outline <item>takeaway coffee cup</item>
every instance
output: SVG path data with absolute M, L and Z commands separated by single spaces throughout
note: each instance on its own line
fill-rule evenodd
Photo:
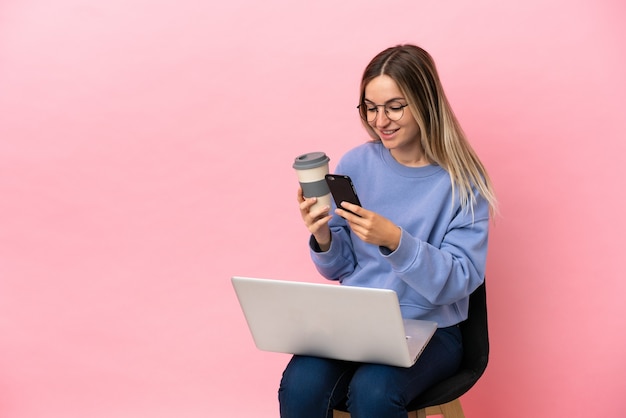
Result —
M 299 181 L 303 191 L 303 195 L 308 198 L 313 197 L 317 197 L 317 202 L 310 208 L 313 210 L 325 206 L 330 206 L 331 202 L 331 196 L 330 191 L 325 180 L 325 175 L 329 173 L 329 159 L 324 152 L 314 152 L 303 154 L 295 158 L 293 166 L 297 173 Z

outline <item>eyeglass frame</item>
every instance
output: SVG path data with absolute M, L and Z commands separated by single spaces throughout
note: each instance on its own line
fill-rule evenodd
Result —
M 372 102 L 363 100 L 362 103 L 357 106 L 360 115 L 363 120 L 369 123 L 374 122 L 378 118 L 379 112 L 378 108 L 383 107 L 386 117 L 390 120 L 395 122 L 400 120 L 404 115 L 404 109 L 410 104 L 400 104 L 400 98 L 395 98 L 387 101 L 383 104 L 378 105 Z M 400 109 L 402 112 L 401 116 L 397 119 L 391 119 L 389 116 L 389 111 L 387 107 L 391 102 L 396 102 L 400 105 Z M 366 107 L 368 104 L 376 108 L 376 116 L 371 120 L 367 120 L 367 111 L 368 111 Z M 365 107 L 365 112 L 361 111 L 361 106 Z

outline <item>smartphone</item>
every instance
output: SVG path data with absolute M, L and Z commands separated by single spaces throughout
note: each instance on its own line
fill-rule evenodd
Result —
M 357 195 L 352 181 L 348 175 L 328 174 L 324 177 L 329 188 L 337 207 L 342 209 L 347 210 L 339 205 L 344 201 L 361 206 L 360 200 Z

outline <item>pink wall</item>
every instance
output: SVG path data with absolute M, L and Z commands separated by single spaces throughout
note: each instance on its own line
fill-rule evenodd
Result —
M 434 54 L 453 106 L 496 183 L 502 211 L 492 231 L 488 283 L 493 356 L 486 375 L 463 400 L 467 417 L 623 417 L 626 370 L 624 242 L 624 98 L 626 94 L 625 8 L 622 1 L 415 1 L 377 2 L 321 0 L 305 6 L 293 1 L 152 1 L 4 0 L 0 10 L 0 416 L 14 418 L 271 416 L 277 416 L 276 386 L 288 356 L 256 351 L 230 286 L 231 274 L 316 281 L 295 202 L 296 179 L 290 161 L 299 153 L 322 149 L 332 157 L 331 167 L 346 150 L 366 140 L 354 109 L 360 73 L 370 58 L 384 47 L 405 41 L 421 44 Z

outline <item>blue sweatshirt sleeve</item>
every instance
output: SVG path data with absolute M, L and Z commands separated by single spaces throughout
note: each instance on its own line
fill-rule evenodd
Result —
M 319 247 L 313 236 L 311 236 L 309 245 L 310 249 L 311 257 L 319 273 L 324 277 L 330 280 L 341 280 L 353 272 L 357 264 L 356 258 L 350 235 L 350 230 L 346 223 L 338 215 L 333 215 L 330 225 L 332 238 L 330 247 L 328 251 L 322 252 Z
M 439 247 L 434 246 L 411 235 L 403 229 L 399 247 L 392 252 L 385 248 L 380 248 L 381 255 L 387 259 L 396 275 L 408 285 L 434 305 L 446 305 L 454 303 L 472 293 L 484 280 L 489 228 L 488 203 L 479 196 L 473 213 L 460 210 L 450 223 Z

